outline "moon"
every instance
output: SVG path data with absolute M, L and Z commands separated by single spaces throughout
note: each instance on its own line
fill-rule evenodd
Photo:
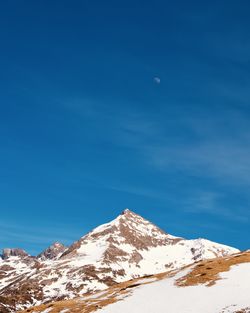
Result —
M 161 79 L 160 78 L 156 76 L 156 77 L 153 78 L 153 79 L 155 83 L 160 84 L 161 83 Z

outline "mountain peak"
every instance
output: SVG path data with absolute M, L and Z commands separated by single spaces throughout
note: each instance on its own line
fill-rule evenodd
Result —
M 152 223 L 141 216 L 127 209 L 125 209 L 119 216 L 110 222 L 99 226 L 94 229 L 86 235 L 69 247 L 62 256 L 68 258 L 77 255 L 86 256 L 90 254 L 90 247 L 94 246 L 101 251 L 100 247 L 103 247 L 103 258 L 114 258 L 116 254 L 122 254 L 124 259 L 128 252 L 129 251 L 134 251 L 139 250 L 146 251 L 153 247 L 164 246 L 177 242 L 182 239 L 168 234 Z M 124 251 L 120 248 L 123 246 Z
M 63 244 L 57 241 L 55 242 L 50 246 L 53 247 L 65 247 Z
M 123 218 L 125 217 L 129 219 L 135 219 L 139 218 L 143 220 L 146 220 L 143 217 L 136 213 L 132 211 L 127 208 L 126 209 L 122 211 L 122 212 L 117 218 L 118 220 L 121 216 Z
M 57 241 L 58 242 L 55 242 L 38 255 L 37 258 L 44 261 L 45 260 L 52 260 L 57 259 L 64 253 L 67 248 L 61 243 Z
M 136 214 L 127 208 L 123 210 L 121 214 L 121 215 L 132 214 Z

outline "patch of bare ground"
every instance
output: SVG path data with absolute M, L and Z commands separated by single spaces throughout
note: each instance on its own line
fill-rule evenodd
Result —
M 246 263 L 250 262 L 250 252 L 243 252 L 227 257 L 218 258 L 210 260 L 202 261 L 197 263 L 188 274 L 182 277 L 176 281 L 176 286 L 192 286 L 200 284 L 204 284 L 209 287 L 215 284 L 220 278 L 219 274 L 223 272 L 229 271 L 231 266 L 237 265 L 242 263 Z M 242 313 L 240 311 L 236 313 Z

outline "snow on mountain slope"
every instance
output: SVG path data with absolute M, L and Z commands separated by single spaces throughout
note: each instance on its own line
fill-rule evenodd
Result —
M 238 252 L 238 250 L 227 246 L 218 244 L 204 239 L 187 240 L 167 234 L 156 226 L 129 210 L 125 211 L 111 222 L 98 227 L 74 243 L 64 251 L 64 247 L 56 247 L 52 246 L 36 258 L 28 256 L 16 258 L 12 257 L 9 259 L 0 261 L 0 270 L 3 276 L 0 280 L 0 296 L 5 299 L 18 298 L 15 302 L 16 310 L 33 305 L 57 299 L 68 299 L 96 290 L 102 290 L 115 284 L 139 277 L 158 273 L 179 268 L 183 266 L 200 260 L 228 255 Z M 11 269 L 5 266 L 11 265 Z
M 14 282 L 19 278 L 26 274 L 31 274 L 33 270 L 34 269 L 39 266 L 39 262 L 36 259 L 29 256 L 25 257 L 13 256 L 5 260 L 0 259 L 0 296 L 2 293 L 2 291 Z
M 118 284 L 100 292 L 93 293 L 71 300 L 55 302 L 28 309 L 32 313 L 38 312 L 43 313 L 50 309 L 50 313 L 60 313 L 64 312 L 79 313 L 88 313 L 97 311 L 101 313 L 125 313 L 129 312 L 134 313 L 150 313 L 154 312 L 161 313 L 169 312 L 174 313 L 178 313 L 182 312 L 189 313 L 250 313 L 249 283 L 250 275 L 250 252 L 244 252 L 222 258 L 218 258 L 211 260 L 201 261 L 183 268 L 176 271 L 158 274 L 136 279 Z
M 228 272 L 220 273 L 220 279 L 216 283 L 209 287 L 205 285 L 200 285 L 180 287 L 176 286 L 177 281 L 187 274 L 190 268 L 181 271 L 173 277 L 149 284 L 141 287 L 134 291 L 132 295 L 116 303 L 106 307 L 99 311 L 103 313 L 125 313 L 129 312 L 134 313 L 151 313 L 153 312 L 164 313 L 168 311 L 172 313 L 178 313 L 182 312 L 197 313 L 201 312 L 206 313 L 220 313 L 243 312 L 242 308 L 250 312 L 249 282 L 250 280 L 250 263 L 242 263 L 231 267 Z

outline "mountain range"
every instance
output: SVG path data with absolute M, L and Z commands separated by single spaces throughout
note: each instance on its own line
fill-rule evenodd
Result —
M 237 249 L 201 238 L 189 240 L 168 234 L 155 225 L 130 210 L 126 209 L 117 218 L 110 222 L 99 226 L 75 242 L 71 246 L 67 247 L 57 242 L 36 256 L 31 256 L 22 249 L 4 249 L 0 261 L 0 313 L 7 313 L 28 309 L 31 313 L 31 307 L 61 301 L 78 298 L 117 286 L 129 281 L 166 272 L 172 272 L 208 259 L 221 258 L 226 258 L 241 252 Z

